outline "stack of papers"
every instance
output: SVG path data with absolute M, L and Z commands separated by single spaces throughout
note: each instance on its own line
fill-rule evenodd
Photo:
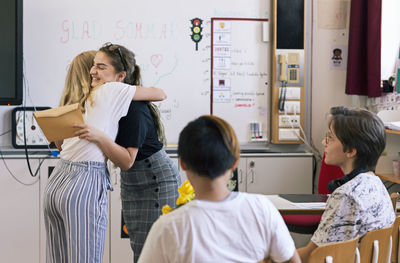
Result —
M 330 195 L 326 194 L 279 194 L 280 197 L 285 199 L 295 206 L 302 209 L 325 209 L 326 205 L 326 202 Z
M 319 202 L 303 203 L 293 203 L 292 201 L 292 204 L 300 208 L 305 209 L 325 209 L 326 205 L 326 203 L 324 202 Z
M 393 122 L 389 122 L 385 123 L 386 128 L 393 130 L 400 130 L 400 121 L 395 121 Z

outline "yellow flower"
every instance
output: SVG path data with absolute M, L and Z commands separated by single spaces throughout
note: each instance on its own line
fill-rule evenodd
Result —
M 180 194 L 189 195 L 195 192 L 194 191 L 194 190 L 192 186 L 188 180 L 187 180 L 181 185 L 182 186 L 178 188 L 178 191 Z
M 167 204 L 168 205 L 164 205 L 162 208 L 162 213 L 163 215 L 168 213 L 172 211 L 174 209 L 172 208 Z
M 194 190 L 192 186 L 188 180 L 187 180 L 181 185 L 182 186 L 178 188 L 179 196 L 176 201 L 176 203 L 177 207 L 181 206 L 194 199 L 195 195 Z M 162 208 L 162 213 L 163 215 L 175 210 L 172 208 L 168 205 L 164 205 Z
M 190 201 L 191 199 L 189 195 L 187 195 L 181 194 L 176 201 L 176 204 L 179 205 L 177 206 L 182 205 Z
M 177 200 L 176 201 L 177 206 L 182 205 L 194 199 L 195 193 L 194 195 L 194 190 L 192 186 L 188 180 L 186 180 L 178 189 L 178 191 L 180 194 Z

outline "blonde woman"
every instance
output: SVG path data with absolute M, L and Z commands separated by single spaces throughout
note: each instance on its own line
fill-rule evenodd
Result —
M 91 50 L 82 53 L 75 57 L 69 68 L 60 105 L 79 103 L 82 109 L 85 125 L 75 126 L 81 128 L 77 133 L 78 137 L 71 138 L 56 142 L 61 158 L 53 172 L 45 189 L 44 204 L 44 212 L 47 241 L 46 262 L 102 262 L 107 222 L 108 191 L 111 187 L 105 163 L 106 158 L 115 159 L 110 147 L 116 137 L 118 129 L 118 121 L 127 114 L 131 100 L 163 100 L 166 96 L 161 89 L 134 86 L 118 82 L 103 83 L 99 82 L 94 85 L 90 77 L 90 72 L 96 52 Z M 91 136 L 95 136 L 99 140 L 90 140 Z

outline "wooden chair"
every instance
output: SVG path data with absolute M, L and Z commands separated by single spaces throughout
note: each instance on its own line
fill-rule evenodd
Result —
M 356 262 L 367 263 L 386 263 L 390 261 L 392 243 L 391 238 L 392 230 L 393 226 L 389 226 L 391 227 L 371 231 L 364 235 L 361 240 L 359 247 L 360 261 Z
M 397 209 L 396 211 L 396 206 L 399 195 L 399 193 L 395 192 L 393 193 L 391 193 L 390 196 L 394 210 L 394 211 L 396 215 Z
M 400 245 L 399 241 L 400 223 L 400 216 L 397 216 L 393 225 L 392 234 L 392 248 L 391 259 L 391 263 L 400 263 L 400 258 L 399 254 L 400 252 L 399 245 Z
M 354 263 L 355 261 L 356 250 L 359 238 L 358 236 L 351 240 L 341 242 L 331 243 L 317 247 L 311 254 L 309 258 L 309 263 L 327 263 L 331 262 L 350 263 Z

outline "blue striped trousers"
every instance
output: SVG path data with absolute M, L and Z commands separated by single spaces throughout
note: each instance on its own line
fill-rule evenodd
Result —
M 105 236 L 107 225 L 108 194 L 107 190 L 111 188 L 108 173 L 105 164 L 100 162 L 71 162 L 61 159 L 54 170 L 45 189 L 44 200 L 44 214 L 46 233 L 46 263 L 101 263 L 104 251 Z

